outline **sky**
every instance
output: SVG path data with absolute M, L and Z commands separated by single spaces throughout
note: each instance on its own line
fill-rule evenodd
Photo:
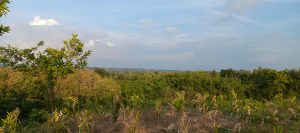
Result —
M 11 11 L 8 15 L 0 19 L 0 23 L 11 26 L 11 32 L 0 37 L 0 46 L 8 44 L 22 48 L 34 46 L 40 41 L 45 41 L 47 47 L 59 48 L 63 46 L 62 41 L 70 38 L 72 33 L 77 33 L 82 41 L 86 43 L 86 48 L 94 52 L 88 60 L 89 66 L 96 67 L 164 69 L 175 70 L 217 70 L 230 68 L 237 69 L 254 69 L 258 67 L 265 67 L 277 69 L 287 69 L 300 68 L 300 0 L 84 0 L 13 0 L 9 6 Z

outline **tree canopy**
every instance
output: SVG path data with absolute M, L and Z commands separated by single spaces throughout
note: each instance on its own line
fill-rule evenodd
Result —
M 7 15 L 7 14 L 9 11 L 8 4 L 11 2 L 8 0 L 0 0 L 0 18 L 6 15 Z M 10 30 L 8 26 L 4 26 L 3 24 L 0 24 L 0 36 L 1 36 L 5 33 L 9 32 L 9 30 Z

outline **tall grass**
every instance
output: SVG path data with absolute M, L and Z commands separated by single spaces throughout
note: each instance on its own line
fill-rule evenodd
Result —
M 12 133 L 16 133 L 17 131 L 17 127 L 19 122 L 18 119 L 20 112 L 20 111 L 17 107 L 14 111 L 10 112 L 8 112 L 6 118 L 1 120 L 2 126 L 2 130 L 5 132 Z

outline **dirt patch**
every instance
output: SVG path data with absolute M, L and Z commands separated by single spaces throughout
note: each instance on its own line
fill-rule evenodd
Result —
M 113 123 L 110 115 L 108 115 L 98 119 L 95 123 L 94 132 L 109 132 L 114 133 L 121 132 L 125 132 L 129 130 L 136 130 L 140 132 L 157 133 L 174 133 L 187 131 L 189 132 L 202 133 L 213 132 L 221 129 L 229 131 L 237 131 L 240 125 L 240 121 L 236 119 L 226 119 L 223 114 L 219 111 L 215 110 L 205 113 L 201 113 L 195 110 L 189 110 L 185 112 L 181 113 L 174 113 L 176 112 L 170 113 L 168 112 L 159 117 L 155 111 L 151 110 L 147 111 L 141 111 L 143 112 L 135 111 L 131 112 L 127 110 L 127 113 L 121 115 L 117 122 Z

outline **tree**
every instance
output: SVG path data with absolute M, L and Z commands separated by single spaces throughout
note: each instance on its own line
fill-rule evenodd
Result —
M 260 68 L 253 70 L 253 72 L 251 78 L 251 79 L 255 86 L 254 90 L 251 90 L 254 95 L 253 97 L 255 97 L 259 99 L 270 99 L 277 95 L 277 94 L 282 93 L 284 94 L 287 90 L 286 89 L 286 85 L 288 82 L 288 78 L 286 74 L 285 73 L 276 71 L 276 70 L 264 68 Z
M 73 34 L 71 39 L 63 41 L 64 47 L 60 49 L 47 48 L 42 52 L 38 51 L 38 47 L 39 48 L 44 45 L 43 41 L 39 42 L 36 47 L 21 49 L 15 47 L 9 46 L 5 47 L 0 45 L 0 66 L 4 67 L 8 67 L 17 70 L 33 74 L 33 75 L 38 74 L 42 74 L 46 75 L 48 84 L 48 97 L 50 105 L 52 111 L 54 110 L 55 96 L 54 88 L 55 84 L 57 78 L 62 77 L 72 72 L 77 69 L 84 68 L 87 64 L 87 59 L 91 52 L 90 50 L 84 52 L 84 43 L 79 39 L 77 34 Z M 7 4 L 11 2 L 8 0 L 0 0 L 0 18 L 8 13 L 9 11 Z M 1 24 L 0 27 L 0 37 L 5 33 L 9 32 L 9 27 Z
M 99 74 L 99 75 L 103 77 L 107 77 L 111 74 L 103 68 L 97 68 L 93 71 Z
M 0 0 L 0 18 L 3 16 L 8 15 L 6 14 L 10 11 L 9 10 L 7 5 L 11 2 L 8 0 Z M 0 27 L 0 36 L 1 36 L 5 33 L 9 32 L 9 30 L 10 30 L 8 26 L 5 26 L 1 24 Z
M 4 67 L 10 67 L 10 68 L 33 74 L 38 74 L 42 73 L 46 75 L 48 84 L 48 97 L 51 110 L 52 111 L 54 110 L 55 100 L 55 93 L 54 88 L 57 78 L 62 77 L 68 74 L 73 72 L 77 69 L 81 69 L 87 66 L 87 59 L 89 55 L 90 57 L 91 51 L 84 51 L 84 43 L 79 39 L 77 34 L 73 34 L 69 40 L 64 41 L 64 45 L 61 49 L 47 48 L 42 52 L 38 51 L 38 48 L 44 45 L 44 42 L 40 42 L 36 47 L 21 49 L 14 47 L 9 46 L 5 47 L 0 47 L 0 64 Z

